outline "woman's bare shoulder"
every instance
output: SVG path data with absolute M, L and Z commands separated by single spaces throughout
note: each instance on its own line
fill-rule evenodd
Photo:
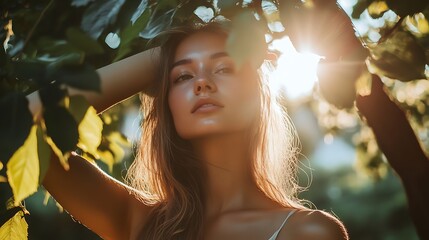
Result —
M 318 210 L 302 209 L 304 210 L 297 210 L 289 220 L 277 239 L 300 240 L 349 240 L 348 235 L 343 223 L 334 216 L 326 212 Z

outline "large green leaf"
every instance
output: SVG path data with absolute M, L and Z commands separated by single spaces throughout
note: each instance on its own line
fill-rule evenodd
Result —
M 116 61 L 124 57 L 129 54 L 132 50 L 131 44 L 133 40 L 139 37 L 139 33 L 145 28 L 149 21 L 150 17 L 150 9 L 147 8 L 134 22 L 130 21 L 128 26 L 124 29 L 121 31 L 120 36 L 121 41 L 117 55 L 114 60 L 115 61 Z
M 241 0 L 221 0 L 217 2 L 218 9 L 219 7 L 221 11 L 220 11 L 222 15 L 228 18 L 233 17 L 241 10 L 241 5 L 243 1 Z
M 36 47 L 38 52 L 42 57 L 42 61 L 45 54 L 46 54 L 50 56 L 60 56 L 79 51 L 79 49 L 78 49 L 70 43 L 68 41 L 64 40 L 53 39 L 47 36 L 43 36 L 37 40 Z M 54 60 L 50 60 L 50 63 L 51 62 L 56 59 L 52 59 Z
M 169 9 L 165 10 L 160 8 L 160 6 L 158 6 L 155 10 L 150 19 L 146 27 L 143 31 L 140 32 L 139 36 L 145 39 L 151 39 L 155 37 L 160 33 L 170 27 L 173 21 L 174 16 L 177 10 L 176 8 Z
M 76 7 L 80 7 L 85 6 L 93 0 L 72 0 L 71 5 Z
M 49 136 L 62 153 L 66 153 L 75 150 L 78 142 L 79 137 L 78 128 L 76 121 L 67 109 L 63 107 L 59 106 L 49 106 L 51 107 L 44 108 L 43 115 L 45 122 L 48 136 Z
M 18 212 L 22 210 L 22 208 L 20 207 L 12 207 L 14 208 L 7 209 L 7 210 L 3 212 L 2 210 L 0 213 L 0 227 L 2 226 Z
M 80 66 L 64 66 L 56 68 L 50 68 L 48 73 L 49 73 L 50 78 L 58 82 L 59 83 L 74 87 L 79 89 L 86 90 L 90 90 L 100 92 L 101 90 L 101 82 L 100 77 L 94 68 L 88 65 L 82 65 Z
M 12 189 L 14 197 L 14 205 L 18 206 L 20 202 L 32 194 L 37 191 L 39 180 L 39 164 L 37 150 L 37 126 L 35 125 L 31 129 L 30 133 L 23 146 L 20 147 L 13 155 L 9 161 L 7 165 L 7 173 L 8 181 Z
M 124 4 L 125 0 L 99 0 L 94 2 L 86 9 L 84 14 L 82 18 L 82 22 L 81 25 L 82 29 L 94 39 L 97 39 L 108 25 L 116 21 L 116 17 L 122 5 Z
M 59 84 L 50 84 L 43 87 L 38 91 L 39 96 L 44 107 L 56 106 L 57 105 L 63 100 L 67 93 L 68 92 L 64 89 L 60 88 Z
M 71 27 L 66 30 L 66 34 L 68 41 L 79 49 L 85 52 L 86 55 L 89 55 L 100 54 L 104 52 L 104 50 L 100 44 L 95 40 L 90 37 L 84 32 L 80 29 L 79 28 Z
M 16 61 L 11 63 L 12 67 L 12 72 L 10 73 L 12 78 L 16 78 L 22 80 L 31 80 L 35 81 L 40 84 L 46 82 L 46 64 L 41 62 L 33 61 Z
M 8 160 L 17 149 L 23 144 L 29 133 L 33 122 L 32 115 L 28 107 L 28 101 L 24 95 L 20 93 L 11 93 L 0 99 L 0 111 L 3 115 L 0 119 L 0 161 L 4 163 Z
M 265 41 L 265 34 L 266 26 L 262 25 L 259 21 L 257 21 L 252 11 L 246 10 L 237 15 L 232 21 L 232 28 L 227 40 L 226 49 L 229 54 L 234 60 L 239 68 L 247 61 L 251 61 L 252 66 L 258 67 L 260 66 L 265 56 L 267 49 L 267 45 Z
M 371 67 L 379 74 L 391 78 L 403 81 L 407 81 L 425 78 L 424 71 L 425 71 L 426 57 L 424 51 L 417 41 L 417 39 L 411 33 L 404 31 L 395 31 L 387 40 L 375 46 L 371 51 Z

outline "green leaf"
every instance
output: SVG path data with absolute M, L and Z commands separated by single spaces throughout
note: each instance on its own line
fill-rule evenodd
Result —
M 28 235 L 28 225 L 25 220 L 23 211 L 20 211 L 15 214 L 13 218 L 9 219 L 4 225 L 0 227 L 0 239 L 15 240 L 20 240 L 27 239 Z
M 424 51 L 417 41 L 417 39 L 411 33 L 404 31 L 396 31 L 385 41 L 379 44 L 372 49 L 371 50 L 371 66 L 375 72 L 384 76 L 402 81 L 407 81 L 426 78 L 424 73 L 425 69 L 426 59 Z
M 221 10 L 221 11 L 229 8 L 233 8 L 237 6 L 237 5 L 243 1 L 240 0 L 219 0 L 217 4 L 217 5 Z
M 366 69 L 364 62 L 351 63 L 346 61 L 342 62 L 342 61 L 335 62 L 321 61 L 318 67 L 317 75 L 318 75 L 319 86 L 319 90 L 324 98 L 330 103 L 341 109 L 345 108 L 349 108 L 353 107 L 356 94 L 356 82 L 361 74 L 362 74 L 362 70 Z
M 50 56 L 59 56 L 80 51 L 77 48 L 67 41 L 63 40 L 52 39 L 52 38 L 45 36 L 41 36 L 37 41 L 37 45 L 35 46 L 37 50 L 42 57 L 38 57 L 43 59 L 40 60 L 44 62 L 44 57 L 46 53 Z M 51 60 L 47 62 L 51 62 L 54 60 Z
M 74 87 L 79 89 L 86 90 L 101 92 L 101 81 L 99 76 L 95 69 L 88 65 L 84 65 L 80 66 L 65 66 L 53 69 L 49 69 L 49 74 L 50 78 L 54 79 L 59 83 Z
M 46 86 L 39 89 L 38 93 L 42 103 L 44 107 L 56 106 L 57 105 L 64 99 L 67 93 L 68 92 L 64 89 L 59 88 L 59 84 L 55 83 L 56 84 L 50 84 Z
M 47 130 L 47 134 L 52 140 L 58 148 L 62 153 L 66 153 L 75 150 L 78 142 L 79 137 L 78 128 L 76 121 L 67 109 L 63 107 L 59 106 L 52 106 L 44 108 L 43 115 Z
M 131 23 L 134 24 L 138 20 L 136 19 L 140 18 L 143 13 L 147 10 L 148 10 L 148 0 L 140 0 L 140 3 L 139 3 L 137 8 L 133 13 L 131 17 Z M 130 2 L 126 2 L 125 4 L 129 3 Z
M 37 191 L 39 176 L 39 164 L 37 150 L 37 127 L 35 124 L 32 128 L 28 137 L 23 146 L 20 147 L 14 154 L 9 161 L 7 165 L 7 173 L 8 181 L 12 189 L 14 196 L 14 205 L 18 206 L 20 202 L 32 194 Z
M 265 28 L 255 17 L 251 11 L 246 10 L 242 12 L 238 15 L 232 20 L 232 28 L 227 40 L 226 45 L 226 49 L 229 54 L 235 61 L 239 69 L 246 61 L 251 61 L 251 63 L 254 67 L 258 67 L 261 65 L 267 50 L 267 45 L 265 41 L 265 37 L 264 33 Z
M 101 142 L 102 135 L 103 123 L 99 116 L 97 115 L 96 111 L 93 107 L 89 105 L 85 98 L 82 96 L 77 95 L 70 97 L 70 101 L 69 110 L 79 124 L 78 127 L 79 134 L 79 138 L 78 147 L 84 151 L 89 153 L 95 156 L 97 155 L 97 149 Z
M 108 25 L 116 21 L 117 15 L 122 5 L 124 4 L 125 0 L 100 0 L 94 2 L 86 9 L 82 18 L 81 28 L 94 39 L 97 39 Z
M 82 65 L 84 61 L 84 53 L 82 52 L 71 52 L 60 55 L 59 57 L 54 57 L 50 59 L 51 63 L 48 64 L 48 70 L 62 67 L 67 66 L 73 66 Z
M 133 40 L 139 37 L 139 33 L 145 28 L 149 21 L 150 17 L 150 10 L 146 9 L 135 21 L 134 23 L 130 22 L 128 26 L 122 31 L 121 30 L 120 37 L 121 41 L 118 52 L 114 60 L 115 61 L 121 59 L 126 56 L 132 51 L 131 44 Z
M 18 212 L 22 210 L 22 208 L 20 207 L 13 207 L 9 209 L 8 209 L 4 212 L 2 211 L 0 215 L 0 227 L 2 226 Z
M 104 50 L 100 44 L 89 36 L 79 28 L 71 27 L 66 30 L 66 35 L 69 42 L 79 49 L 85 52 L 86 55 L 92 55 L 101 54 L 105 51 Z
M 10 77 L 16 78 L 22 80 L 33 80 L 39 83 L 39 84 L 45 82 L 46 68 L 46 64 L 40 62 L 30 61 L 19 61 L 17 62 L 12 62 L 11 64 L 13 69 L 11 74 L 12 76 Z
M 48 143 L 46 141 L 44 137 L 44 133 L 41 127 L 38 127 L 36 132 L 37 136 L 37 150 L 39 162 L 39 180 L 39 184 L 42 184 L 42 182 L 45 176 L 50 164 L 52 151 L 51 150 Z
M 242 0 L 219 0 L 217 4 L 218 8 L 220 8 L 221 12 L 222 15 L 228 18 L 232 17 L 238 13 L 241 9 Z
M 0 111 L 3 115 L 0 119 L 0 161 L 4 163 L 10 158 L 13 154 L 24 142 L 27 138 L 30 132 L 31 127 L 33 123 L 33 118 L 28 106 L 28 101 L 26 97 L 21 93 L 11 93 L 7 95 L 0 99 Z
M 167 10 L 160 10 L 158 6 L 155 10 L 150 19 L 149 22 L 144 30 L 140 32 L 139 36 L 145 39 L 151 39 L 155 37 L 160 33 L 164 31 L 170 27 L 173 21 L 173 19 L 177 9 L 175 8 Z
M 113 132 L 103 139 L 102 143 L 98 149 L 97 154 L 102 162 L 103 162 L 107 165 L 110 172 L 113 170 L 113 165 L 118 163 L 122 161 L 125 155 L 124 148 L 130 148 L 131 145 L 127 138 L 122 135 L 121 133 L 117 132 Z
M 93 0 L 72 0 L 71 5 L 71 6 L 80 7 L 88 5 L 88 3 L 89 3 Z

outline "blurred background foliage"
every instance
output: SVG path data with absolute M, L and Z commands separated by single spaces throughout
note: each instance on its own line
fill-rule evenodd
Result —
M 46 108 L 65 107 L 67 111 L 73 112 L 64 101 L 69 98 L 61 85 L 97 91 L 99 86 L 94 70 L 148 48 L 148 41 L 167 28 L 191 22 L 203 22 L 221 16 L 233 19 L 233 34 L 237 35 L 237 43 L 244 43 L 251 36 L 260 36 L 252 43 L 240 45 L 243 49 L 229 51 L 238 62 L 250 57 L 255 58 L 265 44 L 263 33 L 270 43 L 287 35 L 298 50 L 304 50 L 304 37 L 313 39 L 313 52 L 326 57 L 343 57 L 345 61 L 365 61 L 370 72 L 380 75 L 390 91 L 391 96 L 407 111 L 409 119 L 425 150 L 429 149 L 428 84 L 429 34 L 429 9 L 427 0 L 370 0 L 338 1 L 355 24 L 357 33 L 366 47 L 345 56 L 326 50 L 342 41 L 341 35 L 330 35 L 327 28 L 307 30 L 308 35 L 298 36 L 295 31 L 316 21 L 328 21 L 318 7 L 330 1 L 255 1 L 229 0 L 225 1 L 133 0 L 3 0 L 0 4 L 0 38 L 4 47 L 0 54 L 0 94 L 2 111 L 15 116 L 26 131 L 8 132 L 1 137 L 2 153 L 0 168 L 1 184 L 0 202 L 6 202 L 13 192 L 5 181 L 8 160 L 23 143 L 32 125 L 31 115 L 25 110 L 26 104 L 21 102 L 25 95 L 39 89 L 45 90 L 43 103 Z M 304 186 L 312 184 L 301 196 L 310 201 L 318 208 L 331 211 L 344 221 L 352 239 L 418 239 L 407 212 L 406 199 L 400 182 L 379 151 L 371 130 L 362 122 L 353 106 L 355 91 L 362 93 L 369 89 L 368 73 L 345 68 L 347 73 L 337 71 L 338 67 L 326 77 L 322 73 L 317 87 L 296 99 L 285 95 L 285 104 L 297 127 L 303 147 L 303 163 L 311 165 L 302 176 Z M 63 154 L 78 143 L 82 153 L 93 159 L 107 172 L 121 181 L 134 157 L 130 142 L 137 139 L 140 122 L 138 97 L 134 97 L 100 115 L 103 126 L 99 147 L 91 152 L 79 141 L 62 143 L 55 141 L 55 134 L 45 129 L 44 135 L 51 137 Z M 42 187 L 37 192 L 24 201 L 22 206 L 32 213 L 24 216 L 29 225 L 29 239 L 100 239 L 64 213 L 60 213 L 53 199 L 47 198 Z M 293 21 L 289 19 L 293 14 L 316 16 L 313 21 L 303 17 Z M 254 11 L 258 16 L 258 21 L 242 9 Z M 6 131 L 9 122 L 0 122 L 2 133 Z M 40 158 L 40 172 L 48 164 Z M 330 37 L 314 44 L 325 34 Z M 77 129 L 80 122 L 76 122 L 72 129 Z M 14 99 L 14 105 L 9 105 L 9 99 Z M 259 24 L 263 30 L 254 28 Z M 1 213 L 7 209 L 2 205 Z M 15 134 L 21 138 L 11 138 Z M 258 24 L 249 24 L 250 20 Z M 4 144 L 10 140 L 13 144 Z

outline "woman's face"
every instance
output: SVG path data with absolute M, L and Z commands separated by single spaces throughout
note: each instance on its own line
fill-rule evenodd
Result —
M 246 64 L 238 70 L 232 58 L 227 55 L 225 48 L 225 37 L 214 33 L 200 32 L 187 37 L 177 48 L 169 77 L 170 85 L 168 101 L 176 129 L 180 137 L 187 140 L 196 139 L 213 135 L 243 132 L 249 129 L 260 112 L 260 104 L 258 76 L 256 70 L 252 69 Z

